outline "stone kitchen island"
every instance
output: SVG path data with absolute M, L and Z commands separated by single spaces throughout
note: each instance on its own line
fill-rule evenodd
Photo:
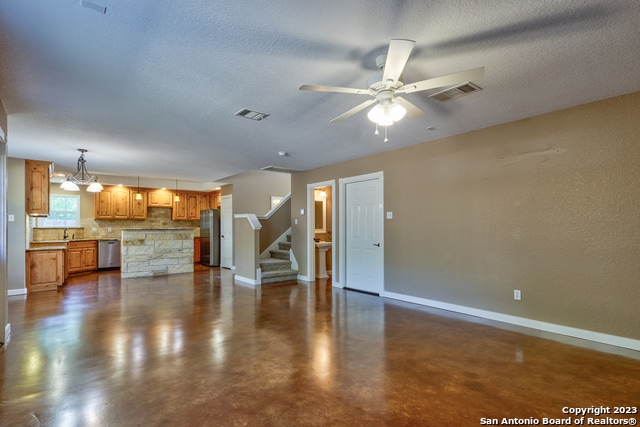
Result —
M 123 229 L 121 233 L 121 278 L 145 277 L 184 273 L 190 273 L 194 271 L 194 230 L 185 228 L 172 228 L 168 229 Z

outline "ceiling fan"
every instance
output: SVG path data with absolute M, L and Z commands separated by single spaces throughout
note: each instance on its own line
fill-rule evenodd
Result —
M 403 39 L 392 39 L 389 45 L 388 53 L 377 58 L 375 63 L 383 71 L 374 75 L 369 81 L 367 89 L 316 85 L 300 85 L 300 90 L 368 95 L 373 97 L 329 121 L 338 122 L 348 118 L 372 105 L 376 104 L 368 113 L 369 119 L 378 125 L 388 126 L 401 119 L 406 115 L 411 118 L 416 118 L 426 114 L 420 108 L 398 95 L 411 93 L 448 86 L 453 86 L 466 82 L 479 79 L 484 75 L 484 67 L 482 67 L 408 84 L 404 84 L 402 77 L 403 70 L 414 46 L 415 41 Z

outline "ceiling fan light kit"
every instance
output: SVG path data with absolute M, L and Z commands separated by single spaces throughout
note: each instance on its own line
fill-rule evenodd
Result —
M 387 142 L 386 133 L 386 127 L 402 119 L 405 115 L 413 119 L 420 117 L 426 113 L 417 106 L 398 95 L 445 87 L 457 86 L 462 83 L 469 84 L 471 80 L 481 79 L 484 74 L 484 67 L 451 74 L 405 85 L 402 79 L 402 73 L 412 51 L 415 41 L 403 39 L 392 39 L 389 45 L 387 55 L 376 58 L 376 65 L 383 70 L 369 79 L 368 89 L 360 89 L 344 87 L 312 85 L 300 85 L 300 90 L 341 93 L 371 96 L 375 99 L 370 99 L 358 105 L 330 121 L 335 122 L 344 120 L 367 108 L 373 104 L 377 104 L 367 113 L 368 118 L 376 124 L 376 135 L 378 126 L 385 126 L 385 142 Z
M 388 126 L 400 120 L 405 116 L 407 111 L 404 107 L 397 103 L 383 104 L 378 103 L 372 108 L 367 115 L 370 120 L 380 126 Z

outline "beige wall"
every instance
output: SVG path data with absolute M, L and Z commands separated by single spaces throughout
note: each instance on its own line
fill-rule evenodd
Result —
M 253 170 L 224 179 L 229 185 L 222 187 L 222 195 L 233 194 L 233 212 L 236 214 L 254 214 L 261 217 L 271 210 L 271 196 L 286 196 L 290 193 L 291 185 L 291 179 L 289 174 L 257 170 Z
M 393 220 L 385 220 L 385 291 L 633 339 L 640 339 L 637 305 L 640 295 L 640 92 L 541 116 L 292 175 L 292 218 L 299 219 L 293 230 L 293 245 L 302 275 L 306 274 L 306 222 L 298 213 L 306 205 L 306 184 L 384 170 L 384 211 L 393 211 Z M 522 290 L 522 301 L 513 301 L 513 289 Z
M 9 244 L 7 248 L 8 267 L 7 272 L 7 289 L 10 295 L 16 293 L 11 291 L 26 292 L 26 260 L 25 256 L 26 244 L 26 232 L 27 228 L 25 188 L 25 159 L 7 158 L 8 185 L 7 190 L 7 213 L 13 215 L 14 221 L 7 223 L 7 234 Z
M 7 282 L 7 269 L 8 265 L 7 256 L 7 223 L 6 219 L 7 215 L 7 198 L 6 194 L 7 190 L 7 152 L 6 147 L 7 115 L 1 99 L 0 100 L 0 202 L 0 343 L 4 343 L 9 339 L 10 333 L 10 327 L 8 323 Z

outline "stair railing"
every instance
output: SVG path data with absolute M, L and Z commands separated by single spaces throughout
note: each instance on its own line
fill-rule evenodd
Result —
M 288 194 L 280 203 L 271 209 L 268 213 L 263 216 L 258 217 L 261 225 L 259 253 L 268 253 L 268 249 L 282 239 L 291 228 L 291 194 Z

